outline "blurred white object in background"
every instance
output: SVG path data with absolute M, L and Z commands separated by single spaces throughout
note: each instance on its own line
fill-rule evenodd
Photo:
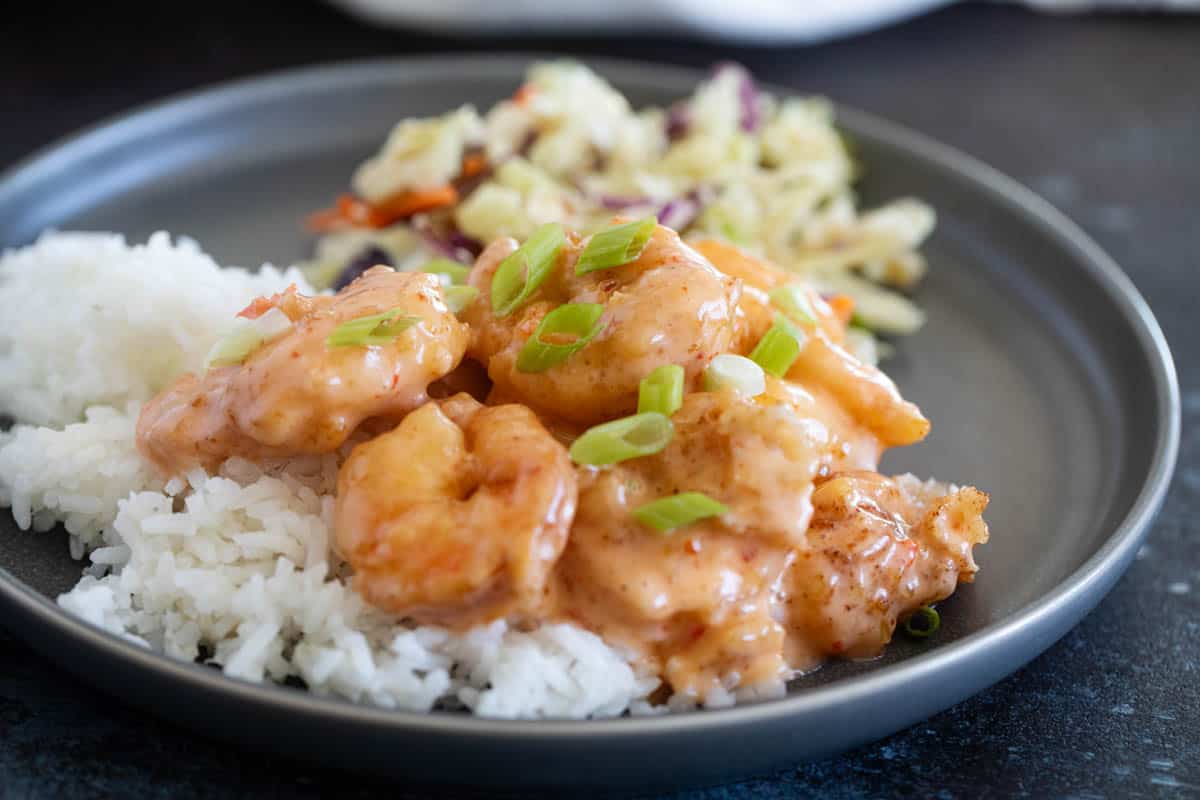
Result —
M 448 35 L 492 37 L 531 34 L 587 35 L 637 32 L 696 37 L 719 41 L 771 44 L 815 42 L 872 30 L 951 3 L 955 0 L 735 0 L 482 0 L 329 0 L 350 13 L 380 25 L 424 30 Z M 1200 0 L 1009 0 L 1042 10 L 1060 12 L 1135 10 L 1140 11 L 1200 11 Z
M 330 0 L 335 5 L 375 23 L 455 35 L 503 36 L 517 34 L 548 34 L 581 35 L 637 31 L 725 40 L 766 43 L 814 42 L 874 29 L 953 2 L 950 0 L 709 0 L 502 0 Z

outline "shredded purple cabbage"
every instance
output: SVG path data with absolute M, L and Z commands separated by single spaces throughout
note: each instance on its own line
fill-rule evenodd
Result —
M 332 287 L 335 291 L 344 288 L 373 266 L 379 265 L 394 266 L 394 263 L 389 253 L 376 245 L 368 245 L 346 264 L 335 280 Z
M 741 112 L 740 121 L 740 126 L 743 131 L 750 133 L 755 132 L 761 124 L 763 115 L 763 100 L 751 74 L 746 68 L 735 62 L 721 62 L 714 66 L 712 74 L 714 78 L 724 73 L 734 74 L 738 81 L 738 95 Z
M 713 198 L 714 193 L 711 187 L 702 184 L 681 197 L 673 199 L 662 206 L 657 215 L 660 224 L 681 232 L 695 221 L 703 209 Z
M 739 63 L 726 61 L 715 64 L 711 72 L 713 79 L 727 72 L 735 75 L 738 82 L 738 94 L 740 109 L 739 125 L 742 130 L 749 133 L 757 131 L 762 124 L 764 113 L 764 105 L 762 95 L 749 71 Z M 665 130 L 668 140 L 674 141 L 688 134 L 691 123 L 690 105 L 685 101 L 679 101 L 668 108 Z
M 679 231 L 686 227 L 695 219 L 699 212 L 699 205 L 689 195 L 671 200 L 660 209 L 657 215 L 660 225 Z

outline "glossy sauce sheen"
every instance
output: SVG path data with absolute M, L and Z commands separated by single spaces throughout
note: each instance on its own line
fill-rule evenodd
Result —
M 659 227 L 640 257 L 627 265 L 577 276 L 573 267 L 585 242 L 573 234 L 550 276 L 523 307 L 504 319 L 491 313 L 490 277 L 517 243 L 502 239 L 483 251 L 469 279 L 482 293 L 457 321 L 446 311 L 432 278 L 373 269 L 333 299 L 286 296 L 269 300 L 296 322 L 292 330 L 239 365 L 183 378 L 145 408 L 139 424 L 139 448 L 166 471 L 234 456 L 286 455 L 334 450 L 365 419 L 381 433 L 356 446 L 340 470 L 334 516 L 335 546 L 354 569 L 354 585 L 369 602 L 402 618 L 462 628 L 503 618 L 521 627 L 568 619 L 639 655 L 681 697 L 724 703 L 737 688 L 762 696 L 782 691 L 783 681 L 831 656 L 869 658 L 881 652 L 903 615 L 947 596 L 976 573 L 971 547 L 987 539 L 983 492 L 875 472 L 883 449 L 923 439 L 930 424 L 878 368 L 861 363 L 842 347 L 844 323 L 818 294 L 809 295 L 816 319 L 795 321 L 804 333 L 800 356 L 783 380 L 770 377 L 758 397 L 701 391 L 704 367 L 720 352 L 749 353 L 775 317 L 767 292 L 793 278 L 720 242 L 685 246 L 673 232 Z M 684 367 L 686 395 L 672 418 L 674 436 L 662 452 L 601 468 L 573 465 L 566 447 L 588 427 L 635 411 L 639 380 L 666 362 Z M 604 303 L 604 331 L 565 361 L 537 374 L 518 371 L 516 357 L 544 315 L 565 301 Z M 388 345 L 329 351 L 323 341 L 337 321 L 399 305 L 423 322 Z M 647 502 L 683 491 L 702 492 L 726 505 L 728 512 L 666 533 L 639 523 L 632 512 Z M 295 348 L 307 355 L 295 364 L 285 355 Z
M 498 395 L 517 398 L 544 414 L 581 425 L 592 425 L 635 411 L 639 381 L 662 363 L 683 366 L 689 387 L 698 387 L 704 369 L 714 356 L 731 350 L 734 333 L 733 323 L 741 290 L 740 282 L 716 270 L 706 259 L 682 243 L 674 232 L 659 226 L 638 259 L 616 268 L 575 275 L 575 263 L 581 250 L 577 240 L 568 246 L 558 265 L 526 305 L 502 319 L 491 313 L 490 284 L 496 269 L 517 244 L 511 240 L 498 240 L 482 253 L 469 279 L 482 293 L 464 316 L 474 334 L 469 356 L 486 365 Z M 604 304 L 603 331 L 585 348 L 564 363 L 543 373 L 522 373 L 516 368 L 517 354 L 546 313 L 567 302 Z
M 231 455 L 253 458 L 329 453 L 337 449 L 366 418 L 400 416 L 426 402 L 428 385 L 456 368 L 466 348 L 469 332 L 444 305 L 436 276 L 422 273 L 398 273 L 386 267 L 375 267 L 335 297 L 303 297 L 291 290 L 263 305 L 279 307 L 293 322 L 292 328 L 249 355 L 243 364 L 212 369 L 199 377 L 187 373 L 146 405 L 139 416 L 137 435 L 139 450 L 165 474 L 179 474 L 196 465 L 212 469 Z M 418 321 L 389 343 L 370 347 L 328 347 L 326 339 L 343 322 L 395 310 Z

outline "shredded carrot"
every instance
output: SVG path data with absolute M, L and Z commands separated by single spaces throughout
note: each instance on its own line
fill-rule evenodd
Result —
M 854 299 L 848 295 L 842 294 L 838 294 L 831 297 L 827 300 L 836 317 L 841 321 L 843 325 L 848 325 L 852 317 L 855 305 Z
M 339 210 L 336 206 L 329 208 L 323 209 L 313 213 L 307 217 L 307 225 L 310 230 L 317 232 L 329 232 L 345 225 Z
M 481 153 L 468 153 L 463 157 L 461 167 L 460 176 L 464 178 L 470 178 L 480 174 L 486 169 L 488 165 L 486 157 Z
M 348 227 L 382 228 L 414 214 L 454 204 L 458 201 L 458 192 L 451 184 L 432 188 L 402 191 L 378 203 L 374 204 L 347 193 L 339 196 L 334 207 L 316 212 L 308 217 L 308 225 L 313 231 L 322 232 Z
M 512 101 L 519 106 L 525 107 L 536 93 L 536 89 L 530 84 L 526 83 L 521 85 L 512 96 Z
M 383 227 L 399 219 L 405 218 L 417 213 L 455 204 L 460 197 L 454 186 L 447 184 L 433 189 L 417 189 L 405 191 L 392 196 L 372 206 L 371 227 Z

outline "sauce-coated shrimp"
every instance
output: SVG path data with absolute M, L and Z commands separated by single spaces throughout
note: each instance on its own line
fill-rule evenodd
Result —
M 809 386 L 820 386 L 832 394 L 865 426 L 878 435 L 884 447 L 908 445 L 921 440 L 928 434 L 930 425 L 917 406 L 903 399 L 894 383 L 879 369 L 856 358 L 843 347 L 844 324 L 817 292 L 807 291 L 807 298 L 816 318 L 815 325 L 801 326 L 806 335 L 800 355 L 788 374 L 787 378 Z M 719 270 L 744 282 L 744 288 L 737 309 L 735 353 L 748 354 L 770 327 L 778 309 L 770 305 L 769 290 L 796 281 L 793 276 L 730 245 L 713 240 L 702 240 L 695 245 Z
M 823 464 L 842 455 L 827 424 L 815 416 L 804 418 L 779 386 L 779 394 L 759 401 L 729 392 L 690 393 L 672 418 L 676 434 L 664 451 L 602 470 L 582 469 L 580 507 L 559 572 L 566 615 L 634 648 L 648 646 L 675 690 L 703 698 L 720 686 L 721 676 L 736 672 L 749 684 L 777 679 L 787 669 L 782 657 L 783 628 L 771 615 L 774 594 L 791 559 L 791 548 L 801 545 L 811 512 L 812 482 Z M 645 502 L 683 491 L 701 491 L 727 505 L 729 512 L 667 535 L 637 522 L 632 511 Z M 870 447 L 861 459 L 871 459 Z
M 355 447 L 339 474 L 334 526 L 337 547 L 355 570 L 355 586 L 369 602 L 383 610 L 427 622 L 461 625 L 535 612 L 542 601 L 545 584 L 566 543 L 577 502 L 577 478 L 565 448 L 551 437 L 528 408 L 515 404 L 485 407 L 464 393 L 445 400 L 430 402 L 406 417 L 394 430 Z
M 481 254 L 469 279 L 482 292 L 463 316 L 473 328 L 471 355 L 487 365 L 497 393 L 569 422 L 591 424 L 632 412 L 636 406 L 639 381 L 660 364 L 674 363 L 684 367 L 689 386 L 696 386 L 706 365 L 718 354 L 730 351 L 734 336 L 733 319 L 740 291 L 740 282 L 720 273 L 669 229 L 659 226 L 638 258 L 623 266 L 576 275 L 574 267 L 584 242 L 571 237 L 551 275 L 526 304 L 506 318 L 497 318 L 490 309 L 490 283 L 497 267 L 517 246 L 510 238 L 496 241 Z M 603 332 L 567 360 L 541 373 L 525 373 L 517 369 L 517 356 L 543 317 L 561 303 L 603 303 Z
M 875 656 L 891 638 L 898 619 L 906 613 L 949 596 L 960 582 L 971 582 L 977 569 L 971 547 L 988 539 L 988 529 L 981 516 L 989 500 L 986 494 L 972 487 L 959 488 L 931 482 L 922 483 L 911 476 L 888 478 L 873 472 L 839 472 L 818 486 L 812 497 L 814 512 L 804 547 L 797 554 L 787 584 L 790 649 L 798 666 L 813 665 L 829 655 L 863 658 Z
M 465 353 L 469 332 L 445 306 L 436 276 L 422 273 L 398 273 L 386 267 L 374 267 L 334 297 L 305 297 L 292 290 L 273 298 L 256 300 L 246 311 L 255 315 L 277 307 L 293 322 L 290 328 L 249 355 L 243 363 L 211 369 L 201 376 L 186 374 L 143 407 L 137 426 L 138 449 L 165 474 L 177 474 L 198 465 L 210 470 L 233 454 L 251 458 L 327 453 L 336 450 L 365 419 L 401 415 L 425 403 L 428 384 L 452 371 Z M 367 346 L 329 347 L 327 338 L 341 323 L 394 310 L 416 321 L 391 341 Z
M 772 305 L 769 294 L 774 289 L 787 285 L 800 285 L 798 277 L 771 264 L 756 258 L 735 246 L 715 239 L 702 239 L 691 243 L 694 249 L 710 261 L 719 271 L 742 282 L 743 288 L 737 304 L 735 324 L 736 333 L 733 351 L 740 354 L 749 353 L 770 327 L 779 309 Z M 816 322 L 832 341 L 840 344 L 844 339 L 845 325 L 819 293 L 805 287 L 803 291 L 816 317 Z

